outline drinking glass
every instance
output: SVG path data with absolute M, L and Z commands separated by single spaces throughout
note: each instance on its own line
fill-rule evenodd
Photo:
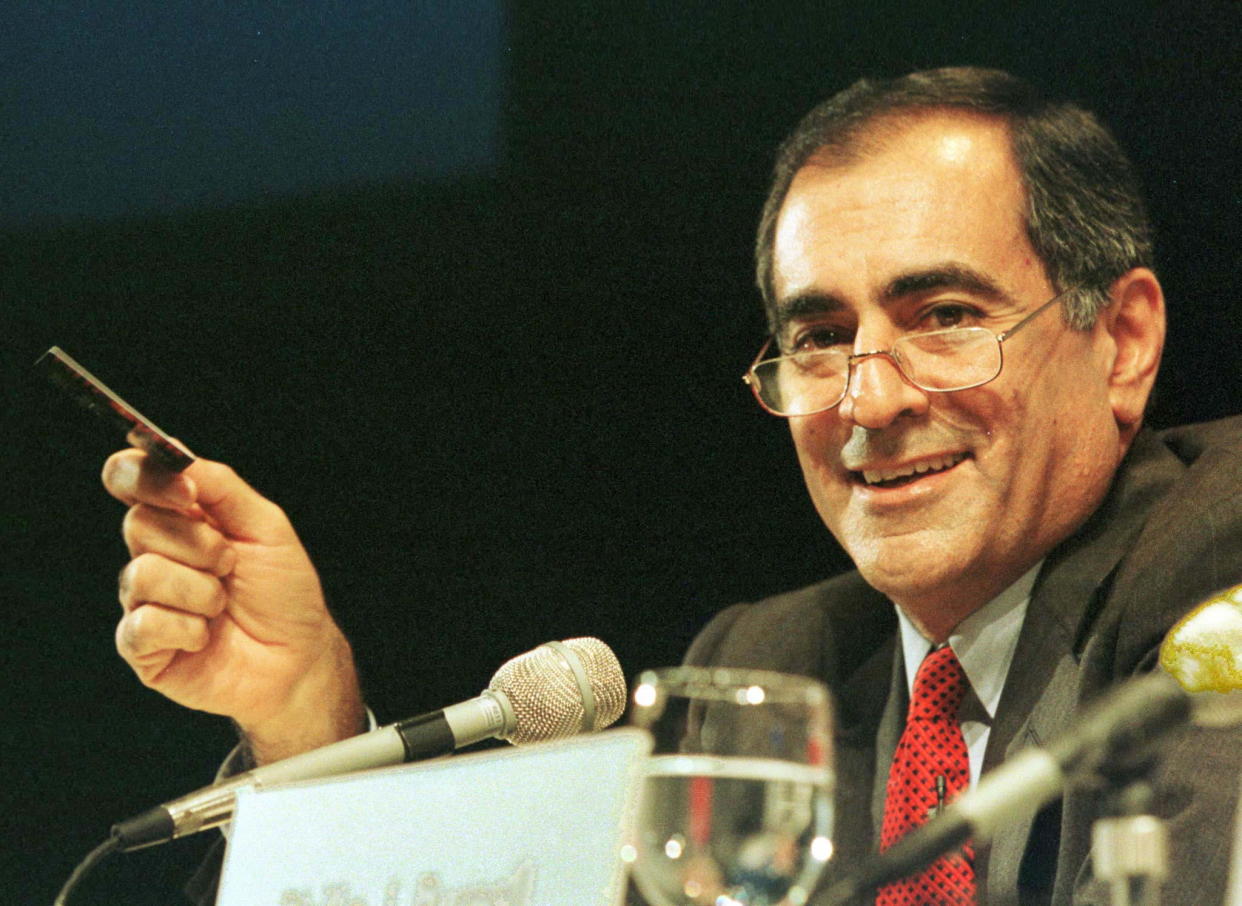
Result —
M 636 681 L 630 722 L 651 732 L 655 743 L 646 773 L 636 837 L 628 851 L 637 888 L 653 906 L 802 906 L 831 854 L 833 772 L 830 697 L 825 685 L 809 678 L 756 670 L 680 667 L 643 672 Z

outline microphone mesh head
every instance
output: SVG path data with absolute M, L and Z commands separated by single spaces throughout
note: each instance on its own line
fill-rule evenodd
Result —
M 561 654 L 552 648 L 542 646 L 506 662 L 496 673 L 487 688 L 505 695 L 513 708 L 515 719 L 513 729 L 498 735 L 516 745 L 566 738 L 581 732 L 585 710 L 581 691 L 574 672 Z M 578 656 L 597 703 L 592 731 L 603 729 L 617 720 L 623 712 L 627 698 L 626 684 L 619 662 L 609 646 L 597 638 L 585 637 L 565 640 L 562 644 Z

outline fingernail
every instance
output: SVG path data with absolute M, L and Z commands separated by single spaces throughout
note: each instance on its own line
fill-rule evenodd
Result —
M 113 487 L 122 492 L 132 492 L 137 485 L 139 474 L 139 467 L 130 457 L 111 457 L 106 464 L 111 474 L 105 474 L 105 480 L 110 482 Z

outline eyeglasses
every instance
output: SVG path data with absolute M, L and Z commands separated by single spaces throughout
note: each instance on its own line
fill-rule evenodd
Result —
M 877 356 L 887 357 L 911 385 L 928 392 L 950 392 L 978 387 L 996 379 L 1003 367 L 1002 344 L 1044 311 L 1069 296 L 1075 290 L 1069 289 L 1048 300 L 1008 330 L 999 334 L 983 327 L 965 327 L 910 334 L 898 338 L 888 351 L 878 350 L 853 354 L 838 348 L 796 353 L 763 359 L 775 339 L 770 337 L 742 379 L 751 387 L 761 406 L 774 415 L 789 417 L 816 414 L 836 407 L 845 397 L 854 365 L 864 359 Z

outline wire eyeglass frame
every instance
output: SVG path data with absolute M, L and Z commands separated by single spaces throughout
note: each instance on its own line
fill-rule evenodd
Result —
M 742 379 L 751 389 L 760 405 L 771 414 L 786 418 L 818 414 L 835 408 L 847 395 L 855 364 L 860 361 L 878 356 L 887 358 L 907 382 L 925 392 L 953 392 L 983 386 L 998 377 L 1004 366 L 1003 344 L 1043 312 L 1070 296 L 1078 288 L 1071 288 L 1061 292 L 1033 310 L 1012 327 L 998 334 L 988 328 L 979 326 L 950 328 L 921 334 L 909 334 L 898 338 L 888 350 L 875 350 L 847 355 L 845 359 L 844 379 L 839 396 L 830 403 L 800 412 L 784 412 L 765 399 L 763 380 L 756 370 L 762 367 L 779 369 L 782 362 L 804 361 L 809 357 L 840 356 L 838 350 L 825 350 L 808 353 L 796 353 L 763 359 L 776 340 L 770 335 Z M 918 339 L 963 335 L 968 332 L 976 338 L 985 334 L 996 342 L 996 368 L 988 377 L 949 387 L 926 386 L 909 373 L 909 365 L 899 353 L 903 343 Z

